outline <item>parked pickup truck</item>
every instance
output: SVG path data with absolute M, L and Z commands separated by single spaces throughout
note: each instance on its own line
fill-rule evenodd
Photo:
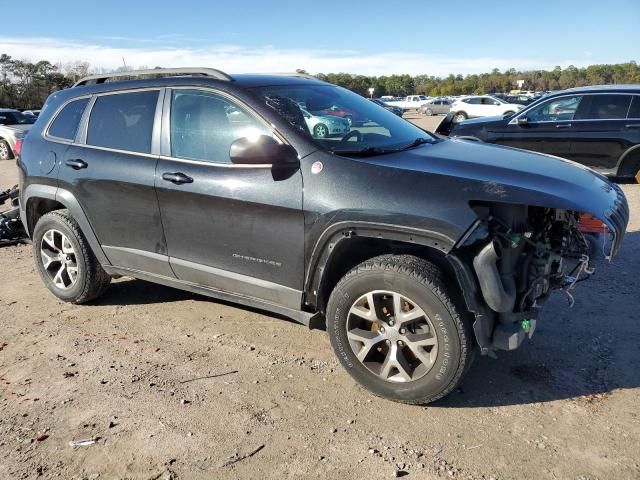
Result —
M 404 100 L 392 101 L 385 101 L 385 103 L 391 106 L 396 106 L 405 110 L 410 110 L 414 109 L 418 110 L 422 106 L 428 102 L 429 97 L 422 95 L 408 95 Z

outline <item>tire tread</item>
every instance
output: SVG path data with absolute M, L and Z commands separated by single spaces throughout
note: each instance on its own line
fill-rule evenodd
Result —
M 413 400 L 395 400 L 402 403 L 421 405 L 433 402 L 446 396 L 457 386 L 464 374 L 473 361 L 475 348 L 472 329 L 470 323 L 465 317 L 464 309 L 458 306 L 459 302 L 455 301 L 455 297 L 448 293 L 445 276 L 437 266 L 427 260 L 411 255 L 402 255 L 386 254 L 366 260 L 349 271 L 336 285 L 334 292 L 339 291 L 342 285 L 354 276 L 373 271 L 389 271 L 411 277 L 431 290 L 443 304 L 450 314 L 455 323 L 461 350 L 460 361 L 456 371 L 449 384 L 437 394 L 427 396 Z M 331 305 L 336 299 L 330 297 L 328 311 L 331 310 Z M 371 392 L 378 396 L 383 396 L 375 392 Z

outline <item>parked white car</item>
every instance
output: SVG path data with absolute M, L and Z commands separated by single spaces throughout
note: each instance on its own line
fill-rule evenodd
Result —
M 485 95 L 483 96 L 469 96 L 456 100 L 451 106 L 450 112 L 455 112 L 454 121 L 457 122 L 470 118 L 496 116 L 503 116 L 509 114 L 513 114 L 521 110 L 525 106 L 517 104 L 511 104 L 492 96 Z
M 312 115 L 306 108 L 300 107 L 309 130 L 314 137 L 321 138 L 327 138 L 337 136 L 343 136 L 350 132 L 350 124 L 348 120 L 340 117 L 325 115 Z
M 422 106 L 428 102 L 430 97 L 423 95 L 408 95 L 404 100 L 394 101 L 385 101 L 386 104 L 399 107 L 406 111 L 407 110 L 415 109 L 418 110 Z

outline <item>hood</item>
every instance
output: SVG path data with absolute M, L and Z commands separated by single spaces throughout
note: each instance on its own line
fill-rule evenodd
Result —
M 618 238 L 624 233 L 628 219 L 628 206 L 621 190 L 603 176 L 584 166 L 558 157 L 507 147 L 449 138 L 401 152 L 369 158 L 365 161 L 408 172 L 415 177 L 416 172 L 428 173 L 432 177 L 427 184 L 435 185 L 439 176 L 447 177 L 447 184 L 460 186 L 460 195 L 469 202 L 482 201 L 513 203 L 570 210 L 590 213 L 607 224 Z M 617 220 L 616 215 L 623 217 Z
M 321 120 L 322 122 L 327 123 L 333 123 L 342 125 L 343 124 L 347 124 L 348 126 L 348 121 L 344 119 L 341 117 L 329 115 L 312 115 L 315 117 Z

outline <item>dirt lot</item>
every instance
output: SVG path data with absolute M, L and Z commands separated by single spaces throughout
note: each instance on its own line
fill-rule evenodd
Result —
M 548 303 L 533 340 L 516 352 L 500 355 L 500 359 L 478 358 L 459 390 L 428 408 L 396 404 L 374 397 L 359 387 L 336 364 L 325 333 L 265 314 L 136 280 L 119 279 L 105 297 L 88 307 L 62 304 L 47 291 L 35 272 L 29 245 L 0 247 L 0 478 L 131 479 L 290 478 L 389 478 L 406 473 L 408 478 L 585 479 L 640 478 L 640 369 L 638 307 L 640 256 L 640 185 L 624 186 L 631 204 L 632 222 L 621 252 L 612 264 L 602 263 L 595 278 L 577 287 L 577 303 L 572 310 L 559 294 Z M 0 188 L 9 186 L 17 178 L 13 161 L 0 163 Z M 88 444 L 72 447 L 73 440 L 89 440 Z

